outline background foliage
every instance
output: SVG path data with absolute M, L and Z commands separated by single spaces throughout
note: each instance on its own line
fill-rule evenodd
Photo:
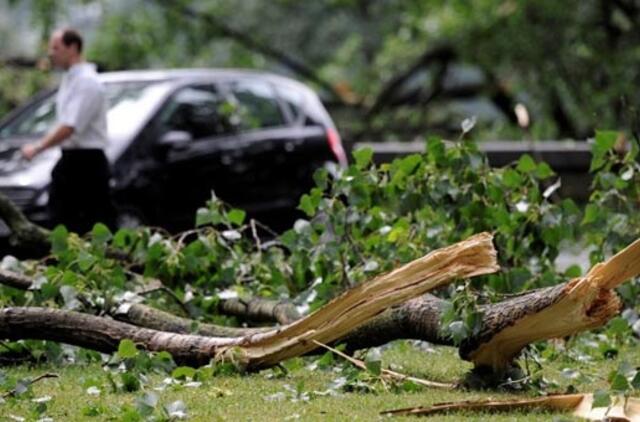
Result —
M 532 136 L 536 138 L 587 138 L 597 126 L 638 132 L 637 64 L 640 57 L 639 2 L 635 0 L 597 1 L 570 1 L 561 5 L 551 1 L 505 0 L 462 1 L 326 0 L 311 3 L 277 0 L 268 4 L 255 0 L 237 2 L 218 0 L 204 3 L 185 0 L 142 1 L 94 0 L 55 2 L 43 0 L 11 0 L 12 9 L 28 8 L 33 29 L 43 42 L 53 26 L 76 21 L 90 34 L 88 56 L 107 69 L 214 66 L 262 68 L 288 74 L 311 83 L 322 91 L 346 138 L 371 140 L 410 139 L 428 132 L 448 136 L 455 132 L 459 121 L 473 114 L 479 116 L 478 138 L 519 137 L 512 108 L 519 101 L 528 107 L 533 119 Z M 0 112 L 26 97 L 24 84 L 2 84 L 0 90 Z M 15 69 L 5 67 L 0 72 L 5 81 Z M 36 86 L 27 84 L 28 92 Z

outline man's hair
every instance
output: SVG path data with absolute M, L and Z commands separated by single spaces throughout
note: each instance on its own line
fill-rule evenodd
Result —
M 77 48 L 78 53 L 82 53 L 83 44 L 83 40 L 81 36 L 78 31 L 73 29 L 67 28 L 61 31 L 62 35 L 62 41 L 64 45 L 68 47 L 75 44 Z

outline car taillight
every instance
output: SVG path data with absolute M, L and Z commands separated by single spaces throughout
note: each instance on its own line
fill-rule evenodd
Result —
M 330 127 L 327 130 L 327 140 L 331 150 L 336 158 L 339 164 L 344 167 L 348 164 L 346 154 L 342 145 L 341 139 L 336 129 Z

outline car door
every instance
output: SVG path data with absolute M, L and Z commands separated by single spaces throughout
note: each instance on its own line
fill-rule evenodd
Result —
M 212 190 L 225 197 L 227 170 L 221 159 L 222 145 L 226 145 L 237 138 L 232 126 L 219 111 L 224 107 L 225 99 L 212 84 L 195 84 L 178 89 L 168 100 L 156 116 L 154 124 L 154 135 L 155 141 L 152 147 L 153 165 L 148 168 L 149 189 L 153 190 L 152 196 L 157 204 L 156 220 L 171 229 L 185 229 L 194 226 L 196 210 L 204 205 L 211 196 Z
M 246 210 L 254 217 L 270 220 L 269 213 L 276 213 L 284 209 L 296 208 L 298 199 L 290 195 L 291 174 L 287 171 L 291 153 L 299 142 L 299 137 L 290 125 L 276 96 L 274 88 L 270 82 L 256 78 L 239 78 L 222 84 L 223 90 L 227 93 L 232 104 L 227 117 L 237 124 L 238 138 L 226 140 L 220 143 L 221 161 L 229 176 L 227 180 L 227 201 Z

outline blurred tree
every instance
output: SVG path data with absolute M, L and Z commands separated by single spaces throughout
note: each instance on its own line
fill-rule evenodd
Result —
M 427 132 L 448 135 L 459 130 L 459 121 L 475 113 L 482 137 L 521 137 L 512 108 L 519 102 L 526 105 L 532 116 L 531 134 L 535 137 L 588 137 L 596 127 L 637 130 L 636 114 L 638 77 L 637 66 L 640 60 L 639 0 L 569 0 L 560 3 L 550 0 L 481 0 L 470 2 L 459 0 L 323 0 L 315 2 L 247 0 L 243 1 L 143 0 L 79 0 L 62 2 L 31 0 L 34 18 L 44 34 L 77 4 L 102 4 L 102 16 L 89 47 L 89 56 L 111 70 L 144 67 L 227 66 L 260 68 L 288 74 L 316 85 L 330 106 L 344 134 L 351 138 L 384 139 L 394 136 L 404 139 Z

